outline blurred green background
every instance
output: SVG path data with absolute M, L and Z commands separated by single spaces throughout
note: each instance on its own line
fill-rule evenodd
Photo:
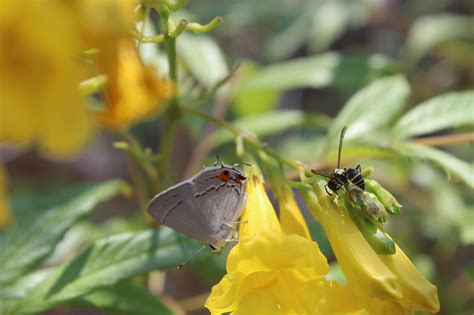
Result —
M 209 34 L 197 36 L 187 32 L 178 38 L 178 48 L 181 86 L 180 95 L 183 104 L 193 106 L 198 98 L 238 64 L 237 72 L 218 92 L 215 98 L 203 103 L 203 109 L 257 133 L 263 141 L 283 155 L 317 165 L 334 166 L 337 135 L 334 119 L 353 94 L 376 79 L 389 75 L 401 74 L 407 78 L 411 90 L 403 112 L 428 99 L 448 92 L 468 90 L 474 88 L 474 2 L 435 0 L 429 1 L 251 1 L 217 1 L 201 0 L 192 2 L 177 14 L 198 21 L 208 21 L 219 14 L 225 21 Z M 462 182 L 455 171 L 451 180 L 427 158 L 403 159 L 404 152 L 397 155 L 381 154 L 380 147 L 391 145 L 390 120 L 376 130 L 356 131 L 348 135 L 343 154 L 343 166 L 362 165 L 376 168 L 373 175 L 403 203 L 402 215 L 390 219 L 387 229 L 425 276 L 438 287 L 442 314 L 474 314 L 474 201 L 472 177 L 474 101 L 467 99 L 466 121 L 462 124 L 415 135 L 438 137 L 450 134 L 472 134 L 466 140 L 437 146 L 469 164 Z M 2 151 L 10 179 L 12 205 L 18 220 L 28 220 L 29 211 L 44 208 L 61 187 L 84 181 L 99 181 L 111 178 L 130 179 L 128 166 L 123 154 L 111 145 L 118 137 L 104 132 L 75 160 L 61 163 L 45 160 L 33 152 Z M 235 161 L 234 144 L 229 134 L 221 131 L 212 132 L 201 120 L 185 116 L 178 128 L 173 155 L 174 182 L 191 175 L 204 164 L 212 164 L 216 153 L 230 165 Z M 73 226 L 48 262 L 69 257 L 94 240 L 119 232 L 142 229 L 148 225 L 133 199 L 118 198 L 100 206 L 89 219 Z M 182 304 L 177 308 L 193 314 L 207 314 L 199 308 L 212 285 L 218 281 L 224 272 L 225 254 L 198 256 L 181 270 L 170 269 L 158 290 L 168 297 L 167 302 Z M 137 125 L 132 131 L 145 145 L 157 149 L 163 121 L 158 119 Z M 164 54 L 153 45 L 142 44 L 140 48 L 144 60 L 165 70 Z M 333 262 L 334 257 L 319 225 L 307 216 L 313 235 L 328 258 Z M 47 312 L 44 314 L 101 314 L 82 305 Z M 374 112 L 381 111 L 390 103 L 372 104 Z M 334 278 L 341 277 L 336 267 L 332 269 Z M 200 141 L 209 134 L 206 146 Z

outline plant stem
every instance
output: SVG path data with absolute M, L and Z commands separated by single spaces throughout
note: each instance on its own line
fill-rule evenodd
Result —
M 173 149 L 173 144 L 177 125 L 180 115 L 178 96 L 179 91 L 178 88 L 177 67 L 176 56 L 176 39 L 170 36 L 169 35 L 169 23 L 170 11 L 168 7 L 164 5 L 161 5 L 158 11 L 162 19 L 162 29 L 164 37 L 164 44 L 167 56 L 169 67 L 169 78 L 175 85 L 175 96 L 170 101 L 170 106 L 166 113 L 166 121 L 165 121 L 163 134 L 160 143 L 160 149 L 162 157 L 161 161 L 160 161 L 158 170 L 165 185 L 168 185 L 171 180 L 172 169 L 170 166 L 170 162 Z
M 146 186 L 146 182 L 140 167 L 134 156 L 129 152 L 125 152 L 125 154 L 131 177 L 131 178 L 138 203 L 140 207 L 140 210 L 145 211 L 149 198 L 148 194 L 148 190 Z
M 280 162 L 295 169 L 299 169 L 303 166 L 302 162 L 284 157 L 279 154 L 260 142 L 255 135 L 239 128 L 225 121 L 216 118 L 206 113 L 193 108 L 181 106 L 182 112 L 203 118 L 232 132 L 234 135 L 239 136 L 247 143 L 257 149 L 262 151 L 271 156 Z

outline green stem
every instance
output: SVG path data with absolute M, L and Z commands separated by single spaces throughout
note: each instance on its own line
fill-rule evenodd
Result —
M 260 142 L 255 135 L 250 133 L 235 126 L 225 121 L 216 118 L 206 113 L 193 108 L 183 106 L 180 110 L 184 113 L 187 113 L 192 115 L 200 117 L 228 130 L 238 137 L 242 137 L 243 141 L 257 149 L 262 151 L 271 156 L 278 161 L 295 169 L 299 169 L 303 166 L 302 162 L 284 157 L 279 154 Z
M 139 164 L 136 160 L 134 156 L 129 152 L 125 152 L 126 157 L 128 166 L 130 171 L 131 178 L 134 188 L 137 199 L 139 205 L 141 210 L 145 210 L 149 199 L 147 185 Z
M 169 78 L 175 85 L 175 90 L 176 96 L 170 100 L 170 106 L 166 113 L 166 121 L 165 121 L 163 134 L 160 143 L 160 149 L 162 157 L 161 161 L 160 161 L 158 170 L 164 180 L 164 184 L 167 185 L 171 180 L 170 175 L 172 171 L 170 164 L 177 124 L 180 116 L 180 110 L 177 96 L 178 92 L 177 61 L 176 63 L 176 39 L 170 36 L 169 24 L 170 12 L 169 8 L 165 5 L 161 5 L 158 11 L 162 19 L 162 29 L 164 36 L 164 44 L 167 56 L 169 67 Z

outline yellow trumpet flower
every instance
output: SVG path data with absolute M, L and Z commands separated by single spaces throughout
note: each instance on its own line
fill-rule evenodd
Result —
M 219 314 L 229 312 L 233 314 L 352 314 L 363 311 L 362 307 L 354 297 L 352 291 L 347 287 L 325 279 L 329 267 L 326 259 L 316 243 L 307 238 L 296 234 L 288 235 L 283 233 L 272 205 L 269 200 L 265 190 L 261 176 L 255 167 L 251 167 L 247 185 L 248 201 L 241 220 L 240 235 L 240 241 L 230 252 L 227 262 L 227 273 L 219 283 L 214 286 L 205 306 L 214 314 Z
M 74 13 L 56 1 L 27 1 L 4 0 L 0 6 L 0 78 L 0 142 L 7 142 L 15 144 L 35 144 L 43 153 L 55 157 L 65 157 L 76 153 L 87 143 L 94 129 L 93 116 L 88 112 L 77 86 L 84 74 L 79 62 L 74 59 L 83 49 L 81 33 L 75 22 Z
M 437 292 L 437 288 L 422 276 L 398 246 L 394 255 L 377 255 L 352 220 L 347 210 L 325 192 L 320 185 L 314 185 L 314 192 L 304 192 L 304 197 L 310 211 L 321 223 L 328 237 L 334 252 L 351 288 L 367 310 L 372 314 L 403 314 L 412 311 L 438 312 L 440 307 Z
M 105 127 L 115 129 L 125 128 L 133 123 L 144 119 L 165 109 L 165 101 L 174 94 L 174 86 L 170 81 L 164 80 L 160 80 L 157 75 L 156 69 L 146 66 L 141 62 L 134 42 L 130 39 L 123 39 L 118 42 L 117 47 L 104 47 L 99 54 L 99 60 L 98 64 L 99 70 L 107 75 L 108 81 L 105 91 L 105 111 L 98 113 L 99 122 Z

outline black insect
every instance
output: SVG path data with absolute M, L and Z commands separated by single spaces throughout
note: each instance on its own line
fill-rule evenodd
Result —
M 315 174 L 320 175 L 326 177 L 330 179 L 325 187 L 327 193 L 332 196 L 331 191 L 339 197 L 337 193 L 338 190 L 345 188 L 347 189 L 350 185 L 354 185 L 361 189 L 362 191 L 365 190 L 365 184 L 363 176 L 361 174 L 361 169 L 360 165 L 357 165 L 356 168 L 346 168 L 340 169 L 340 163 L 341 153 L 344 136 L 347 129 L 347 126 L 342 129 L 340 136 L 339 142 L 338 157 L 337 168 L 331 171 L 329 170 L 310 170 Z

